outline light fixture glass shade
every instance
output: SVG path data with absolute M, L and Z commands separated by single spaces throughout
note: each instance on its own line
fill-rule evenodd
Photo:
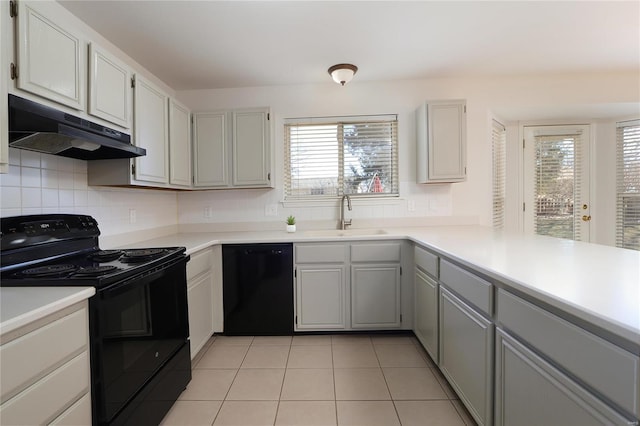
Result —
M 339 64 L 329 67 L 328 72 L 336 83 L 340 84 L 343 86 L 347 83 L 351 81 L 358 69 L 357 66 L 350 64 Z

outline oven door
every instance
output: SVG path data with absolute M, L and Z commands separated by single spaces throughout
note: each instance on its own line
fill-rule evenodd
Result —
M 108 424 L 143 388 L 158 372 L 188 341 L 188 320 L 186 290 L 186 258 L 181 259 L 156 270 L 98 290 L 90 302 L 91 309 L 92 371 L 94 399 L 94 412 L 97 416 L 98 424 Z

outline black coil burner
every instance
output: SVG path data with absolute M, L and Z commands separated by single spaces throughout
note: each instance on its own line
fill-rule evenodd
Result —
M 63 276 L 70 273 L 75 271 L 77 268 L 77 266 L 69 264 L 59 264 L 55 265 L 52 265 L 36 267 L 23 270 L 21 273 L 23 276 L 32 277 L 52 277 Z
M 123 262 L 130 263 L 144 262 L 155 258 L 161 255 L 165 252 L 165 249 L 157 248 L 152 249 L 143 249 L 125 250 L 123 256 L 120 260 Z
M 103 265 L 99 266 L 81 268 L 75 271 L 74 275 L 79 276 L 88 276 L 86 277 L 99 276 L 114 271 L 118 269 L 116 266 L 110 265 Z
M 122 256 L 123 252 L 122 250 L 100 250 L 90 255 L 91 259 L 97 262 L 107 262 L 119 259 Z

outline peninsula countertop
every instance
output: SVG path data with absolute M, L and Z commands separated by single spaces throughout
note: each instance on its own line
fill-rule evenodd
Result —
M 185 246 L 189 255 L 212 245 L 223 244 L 285 242 L 299 243 L 306 242 L 388 240 L 407 239 L 434 251 L 441 256 L 467 266 L 501 283 L 591 324 L 627 341 L 636 347 L 640 347 L 640 252 L 601 245 L 534 235 L 510 234 L 480 226 L 433 226 L 427 227 L 337 230 L 313 230 L 288 233 L 284 231 L 220 232 L 184 232 L 138 242 L 129 246 L 148 247 Z

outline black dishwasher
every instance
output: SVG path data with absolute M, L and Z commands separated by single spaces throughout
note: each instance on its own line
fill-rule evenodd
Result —
M 293 244 L 234 244 L 222 246 L 223 262 L 224 335 L 293 335 L 294 316 L 293 311 Z

